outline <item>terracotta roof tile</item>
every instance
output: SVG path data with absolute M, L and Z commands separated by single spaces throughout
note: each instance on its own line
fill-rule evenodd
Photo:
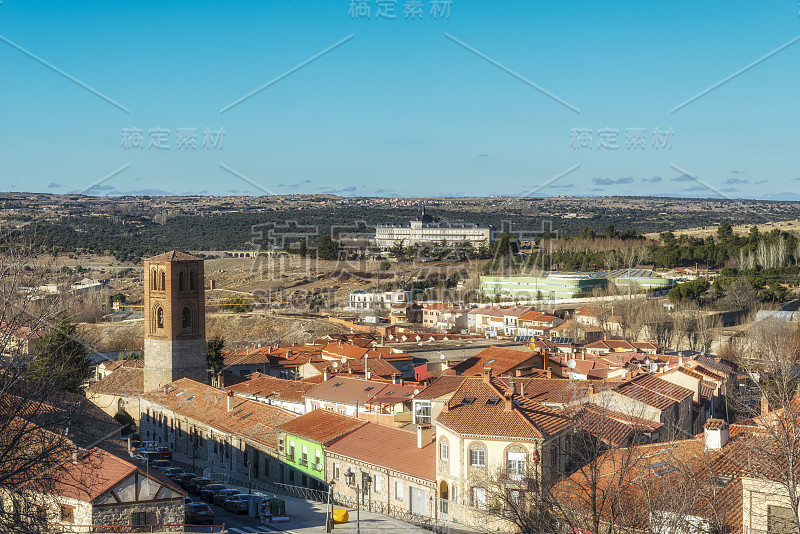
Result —
M 226 391 L 230 391 L 245 396 L 250 395 L 259 397 L 270 398 L 297 403 L 304 403 L 304 394 L 315 386 L 306 382 L 291 380 L 287 380 L 260 373 L 253 373 L 244 381 L 237 384 L 226 387 Z
M 166 252 L 144 260 L 150 262 L 173 261 L 203 261 L 202 258 L 196 257 L 189 254 L 173 250 L 173 251 Z
M 376 424 L 370 422 L 360 427 L 331 444 L 326 449 L 330 452 L 409 475 L 431 481 L 436 480 L 436 443 L 431 443 L 422 448 L 417 448 L 417 437 L 416 433 Z
M 233 409 L 228 412 L 226 392 L 187 378 L 182 378 L 164 387 L 143 394 L 141 398 L 170 410 L 228 433 L 236 434 L 249 441 L 277 450 L 277 435 L 276 426 L 294 419 L 296 415 L 282 409 L 251 400 L 235 399 Z
M 328 410 L 317 409 L 300 416 L 277 427 L 279 431 L 321 444 L 326 445 L 364 425 L 366 421 Z
M 126 397 L 138 395 L 144 392 L 144 369 L 132 367 L 120 367 L 109 375 L 88 387 L 87 394 L 100 394 Z
M 458 374 L 469 376 L 474 376 L 482 374 L 486 366 L 491 367 L 494 374 L 501 375 L 509 372 L 518 367 L 529 364 L 529 360 L 535 358 L 537 354 L 528 350 L 520 350 L 494 346 L 488 348 L 456 365 L 452 369 Z

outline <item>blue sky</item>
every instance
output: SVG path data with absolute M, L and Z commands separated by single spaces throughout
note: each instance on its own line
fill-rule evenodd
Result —
M 422 18 L 404 18 L 410 0 L 385 1 L 398 18 L 376 18 L 383 0 L 369 0 L 370 18 L 350 16 L 350 0 L 275 0 L 266 2 L 1 0 L 0 7 L 0 190 L 105 194 L 137 193 L 278 194 L 327 192 L 363 196 L 514 195 L 668 195 L 712 197 L 794 198 L 800 184 L 800 42 L 799 1 L 556 2 L 451 0 L 449 18 L 430 14 L 433 0 L 422 0 Z M 178 129 L 194 128 L 195 149 L 178 149 Z M 680 109 L 675 108 L 768 54 L 772 55 Z M 141 129 L 143 149 L 122 147 L 133 139 L 124 129 Z M 286 76 L 232 108 L 228 106 L 287 72 Z M 168 130 L 163 148 L 149 146 Z M 204 147 L 206 129 L 212 136 Z

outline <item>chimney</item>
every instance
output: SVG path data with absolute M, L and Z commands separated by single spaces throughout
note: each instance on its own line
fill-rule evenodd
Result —
M 422 448 L 433 442 L 433 429 L 431 425 L 417 425 L 417 447 L 421 449 Z
M 729 430 L 728 423 L 721 419 L 709 419 L 704 426 L 704 432 L 705 450 L 717 450 L 721 449 L 727 444 L 729 437 Z
M 588 383 L 587 394 L 590 396 L 594 395 L 594 385 L 590 383 L 589 385 Z
M 504 411 L 507 412 L 511 412 L 513 409 L 513 391 L 509 389 L 504 392 L 504 402 L 505 400 Z
M 218 374 L 218 388 L 220 389 L 224 389 L 225 386 L 224 381 L 224 377 L 223 372 L 220 371 Z
M 522 396 L 524 396 L 524 390 L 525 382 L 523 381 L 521 381 L 519 385 L 520 385 L 519 394 Z
M 770 407 L 768 399 L 762 393 L 762 396 L 760 402 L 760 409 L 761 415 L 764 415 L 772 411 L 771 407 Z
M 491 382 L 492 374 L 492 368 L 488 366 L 484 366 L 483 371 L 483 381 L 487 383 Z
M 323 381 L 328 381 L 331 377 L 331 372 L 329 368 L 327 367 L 325 367 L 323 374 Z
M 581 352 L 581 359 L 584 360 L 586 359 L 586 352 L 585 347 Z
M 396 374 L 392 374 L 392 383 L 396 385 L 400 385 L 401 383 L 401 381 L 398 374 L 394 373 Z
M 235 400 L 234 395 L 232 391 L 231 391 L 227 393 L 227 411 L 229 412 L 233 411 L 234 407 Z
M 551 367 L 548 367 L 546 371 L 546 377 L 548 378 L 552 378 L 552 372 Z

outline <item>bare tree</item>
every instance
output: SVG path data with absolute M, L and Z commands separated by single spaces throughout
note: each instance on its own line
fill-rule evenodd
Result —
M 789 518 L 783 518 L 790 524 L 787 531 L 800 532 L 800 398 L 798 394 L 800 347 L 800 334 L 796 325 L 772 319 L 757 322 L 749 328 L 745 336 L 733 346 L 740 374 L 745 374 L 750 380 L 750 393 L 740 396 L 735 406 L 737 412 L 745 417 L 752 417 L 748 422 L 755 428 L 745 441 L 752 462 L 748 468 L 750 476 L 758 480 L 766 487 L 773 487 L 772 492 L 782 496 L 790 511 Z M 768 517 L 758 518 L 762 524 L 767 524 Z
M 50 515 L 54 504 L 48 490 L 65 482 L 61 466 L 76 453 L 76 433 L 85 430 L 86 418 L 82 410 L 86 401 L 82 397 L 62 392 L 52 380 L 38 380 L 28 372 L 29 363 L 35 358 L 38 340 L 50 329 L 64 309 L 57 295 L 43 292 L 41 288 L 55 278 L 53 265 L 37 265 L 36 257 L 39 243 L 4 234 L 0 238 L 0 350 L 3 354 L 0 369 L 0 485 L 0 500 L 7 504 L 0 507 L 0 534 L 47 533 L 58 529 L 53 525 L 59 521 Z

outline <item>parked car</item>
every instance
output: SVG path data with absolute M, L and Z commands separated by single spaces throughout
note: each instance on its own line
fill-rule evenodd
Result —
M 225 511 L 231 511 L 237 514 L 245 512 L 246 513 L 249 509 L 249 504 L 251 496 L 248 494 L 237 494 L 224 501 L 223 507 Z
M 225 501 L 229 498 L 235 495 L 239 495 L 239 490 L 231 489 L 225 489 L 216 493 L 213 498 L 213 504 L 217 506 L 223 506 Z
M 168 467 L 170 468 L 161 469 L 161 472 L 170 478 L 174 480 L 177 475 L 181 475 L 184 473 L 183 469 L 175 467 Z
M 213 499 L 217 492 L 218 492 L 227 488 L 224 484 L 215 483 L 211 483 L 203 487 L 199 494 L 201 500 L 211 503 L 213 502 Z
M 169 460 L 161 459 L 157 459 L 151 462 L 151 467 L 155 468 L 163 472 L 163 470 L 171 468 L 171 463 Z
M 140 441 L 131 439 L 130 444 L 130 450 L 133 451 L 141 447 L 141 443 Z
M 214 520 L 213 512 L 208 504 L 203 503 L 194 502 L 185 506 L 185 524 L 200 524 L 202 523 L 213 524 Z
M 141 441 L 139 445 L 140 446 L 135 449 L 140 452 L 149 451 L 158 451 L 159 446 L 159 442 L 155 441 Z
M 200 491 L 207 485 L 212 483 L 211 479 L 205 478 L 197 478 L 189 483 L 187 490 L 190 494 L 199 495 Z
M 192 498 L 188 496 L 185 496 L 184 501 L 185 505 L 190 504 L 194 502 Z
M 188 491 L 188 486 L 194 479 L 199 478 L 197 474 L 191 473 L 185 473 L 180 479 L 179 483 L 181 488 Z
M 167 447 L 161 446 L 158 449 L 159 455 L 160 453 L 161 458 L 171 460 L 173 456 L 172 450 Z

